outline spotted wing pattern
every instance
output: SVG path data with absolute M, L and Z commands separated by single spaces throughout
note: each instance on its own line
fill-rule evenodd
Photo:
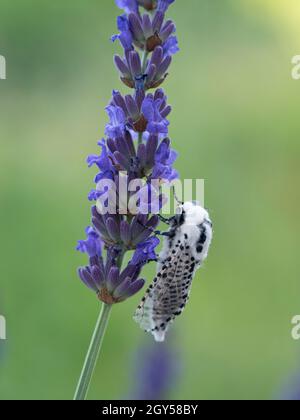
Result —
M 164 262 L 141 302 L 136 311 L 134 318 L 140 325 L 142 329 L 153 334 L 156 341 L 164 341 L 165 335 L 170 325 L 176 317 L 180 315 L 188 302 L 192 281 L 199 264 L 192 255 L 190 247 L 187 240 L 182 241 L 178 241 L 170 255 Z

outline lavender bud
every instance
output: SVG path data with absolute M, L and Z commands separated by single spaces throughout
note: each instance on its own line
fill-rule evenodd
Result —
M 130 228 L 129 224 L 125 221 L 122 221 L 120 227 L 120 231 L 121 239 L 126 246 L 128 246 L 130 242 L 131 237 L 130 232 Z
M 145 38 L 149 38 L 153 33 L 152 27 L 152 23 L 150 18 L 148 14 L 144 14 L 142 20 L 143 26 L 143 30 L 145 37 Z
M 106 224 L 107 230 L 111 238 L 114 242 L 118 242 L 120 239 L 119 229 L 117 224 L 115 220 L 111 217 L 107 219 Z
M 155 15 L 152 23 L 152 27 L 153 33 L 158 33 L 160 30 L 162 26 L 164 19 L 164 13 L 160 12 L 162 11 L 157 11 Z
M 119 284 L 119 268 L 115 267 L 112 267 L 109 272 L 106 285 L 108 292 L 112 293 L 118 286 Z
M 128 67 L 121 58 L 120 56 L 116 55 L 114 57 L 114 61 L 116 66 L 119 71 L 123 76 L 124 77 L 130 78 L 131 74 L 129 69 Z
M 132 52 L 131 52 L 129 56 L 129 60 L 131 71 L 134 76 L 137 76 L 141 74 L 142 72 L 140 57 L 138 53 L 134 51 Z
M 139 17 L 134 13 L 130 13 L 128 18 L 129 20 L 129 26 L 136 40 L 142 42 L 144 41 L 144 35 L 143 30 Z

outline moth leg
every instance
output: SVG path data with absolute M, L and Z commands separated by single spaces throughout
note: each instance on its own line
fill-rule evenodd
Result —
M 150 231 L 156 235 L 159 236 L 169 237 L 170 235 L 170 233 L 168 232 L 162 232 L 158 230 L 156 230 L 150 227 L 144 226 L 139 220 L 138 222 L 139 224 L 144 227 L 149 231 Z
M 158 236 L 168 237 L 172 236 L 170 234 L 170 232 L 166 232 L 154 231 L 154 233 Z
M 156 262 L 156 264 L 159 260 L 159 258 L 157 255 L 156 258 L 155 258 L 148 260 L 149 264 L 151 262 Z
M 157 257 L 150 260 L 149 261 L 149 262 L 153 262 L 160 263 L 160 264 L 164 263 L 165 259 L 162 258 L 158 255 L 155 256 Z
M 169 218 L 169 219 L 162 216 L 163 215 L 158 214 L 158 216 L 161 222 L 166 223 L 164 224 L 170 225 L 174 219 L 174 217 Z

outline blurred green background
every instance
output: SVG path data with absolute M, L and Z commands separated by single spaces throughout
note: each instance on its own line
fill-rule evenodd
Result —
M 172 343 L 180 354 L 181 373 L 170 390 L 170 397 L 180 399 L 274 399 L 291 373 L 298 370 L 300 363 L 300 343 L 291 340 L 291 317 L 300 313 L 299 250 L 299 181 L 300 83 L 291 78 L 291 57 L 300 53 L 300 5 L 298 0 L 178 0 L 170 10 L 170 16 L 176 20 L 181 51 L 176 57 L 164 87 L 174 108 L 170 119 L 173 145 L 181 153 L 177 165 L 182 178 L 206 178 L 206 203 L 215 225 L 215 236 L 209 259 L 195 280 L 190 303 L 183 316 L 177 321 L 176 338 Z M 7 59 L 7 81 L 0 81 L 0 229 L 1 235 L 0 314 L 6 315 L 8 341 L 0 341 L 0 399 L 68 399 L 72 397 L 100 306 L 93 294 L 81 284 L 76 275 L 77 266 L 85 264 L 85 257 L 75 252 L 76 241 L 84 236 L 83 230 L 89 223 L 89 204 L 86 198 L 95 172 L 85 165 L 86 156 L 97 151 L 96 141 L 102 136 L 107 118 L 104 109 L 114 88 L 124 90 L 112 65 L 112 56 L 120 47 L 109 42 L 118 12 L 113 0 L 43 0 L 0 0 L 0 53 Z M 143 344 L 146 336 L 131 319 L 140 295 L 123 304 L 115 306 L 89 396 L 98 399 L 122 398 L 128 394 L 134 382 L 132 360 L 137 348 Z M 154 270 L 152 266 L 145 275 L 150 280 Z

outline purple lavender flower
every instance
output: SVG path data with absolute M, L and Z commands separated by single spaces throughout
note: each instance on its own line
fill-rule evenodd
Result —
M 159 401 L 168 399 L 176 381 L 178 381 L 182 370 L 180 357 L 177 348 L 174 352 L 175 343 L 164 342 L 166 343 L 155 344 L 151 344 L 147 346 L 143 345 L 139 350 L 135 358 L 134 364 L 135 368 L 135 382 L 133 391 L 130 397 L 135 400 L 152 400 Z
M 79 268 L 78 272 L 81 279 L 87 287 L 96 292 L 100 300 L 107 304 L 112 304 L 121 302 L 137 293 L 144 285 L 145 281 L 139 278 L 141 266 L 130 264 L 121 272 L 116 260 L 117 254 L 112 248 L 108 252 L 106 265 L 104 264 L 101 256 L 95 254 L 90 260 L 90 266 Z
M 170 149 L 170 139 L 166 138 L 161 143 L 156 153 L 155 158 L 155 164 L 153 169 L 152 178 L 155 179 L 162 179 L 166 180 L 171 181 L 178 178 L 178 174 L 176 170 L 174 170 L 172 166 L 177 158 L 177 152 Z
M 138 5 L 137 0 L 116 0 L 116 4 L 119 8 L 124 9 L 126 13 L 135 12 L 139 11 L 138 10 Z
M 96 155 L 89 155 L 87 159 L 88 166 L 90 167 L 94 165 L 98 167 L 101 172 L 101 174 L 105 174 L 105 176 L 109 176 L 110 180 L 115 171 L 115 170 L 112 164 L 107 148 L 106 143 L 104 139 L 103 139 L 97 144 L 102 148 L 102 152 L 100 156 Z M 95 179 L 96 184 L 98 181 L 98 175 Z
M 126 218 L 119 215 L 112 215 L 108 214 L 104 215 L 100 215 L 97 210 L 96 206 L 92 206 L 92 222 L 96 229 L 99 233 L 106 247 L 109 248 L 112 246 L 118 251 L 123 246 L 127 251 L 136 249 L 136 248 L 139 243 L 144 241 L 151 236 L 152 232 L 157 226 L 159 221 L 156 215 L 151 216 L 139 214 L 131 218 L 130 223 Z
M 158 10 L 159 10 L 165 13 L 170 5 L 176 0 L 159 0 L 158 6 Z
M 280 384 L 279 388 L 276 392 L 277 395 L 274 396 L 276 400 L 291 401 L 300 401 L 300 371 L 299 360 L 297 366 L 294 370 L 289 376 L 289 377 Z
M 88 167 L 95 166 L 98 171 L 94 180 L 97 186 L 89 194 L 89 200 L 96 201 L 91 210 L 92 226 L 86 229 L 87 239 L 78 242 L 77 250 L 87 254 L 89 261 L 88 265 L 79 269 L 79 276 L 83 283 L 95 292 L 100 300 L 108 304 L 118 303 L 135 294 L 144 286 L 144 280 L 140 278 L 141 270 L 145 264 L 156 259 L 156 249 L 160 242 L 155 233 L 159 220 L 157 215 L 166 200 L 160 193 L 160 184 L 174 180 L 178 175 L 173 166 L 178 155 L 171 149 L 169 137 L 167 138 L 169 123 L 167 119 L 172 109 L 167 103 L 167 98 L 163 90 L 158 88 L 164 81 L 172 60 L 171 55 L 178 51 L 177 39 L 174 35 L 176 28 L 173 22 L 165 19 L 165 13 L 172 1 L 142 0 L 116 0 L 117 6 L 123 9 L 126 14 L 119 16 L 117 22 L 119 33 L 111 39 L 119 39 L 124 51 L 124 58 L 115 55 L 115 63 L 124 84 L 135 91 L 124 96 L 118 91 L 113 91 L 112 98 L 106 109 L 109 119 L 105 129 L 106 138 L 97 143 L 101 149 L 100 154 L 90 155 L 87 159 Z M 122 270 L 123 257 L 127 251 L 133 251 L 132 259 L 126 268 Z M 130 184 L 136 180 L 141 180 L 141 188 L 137 192 L 130 190 Z M 115 211 L 101 212 L 106 208 L 109 201 L 113 201 Z M 140 7 L 153 12 L 152 16 L 141 13 Z M 124 187 L 128 193 L 127 198 L 123 197 Z M 136 199 L 137 213 L 132 205 Z M 146 92 L 150 89 L 157 89 L 152 93 Z M 142 50 L 144 55 L 142 60 L 141 55 Z
M 147 131 L 152 134 L 168 134 L 168 128 L 169 122 L 163 117 L 161 109 L 163 101 L 161 98 L 156 100 L 152 97 L 148 97 L 143 101 L 142 108 L 142 113 L 147 121 Z
M 157 46 L 164 46 L 168 41 L 170 37 L 173 37 L 176 30 L 175 24 L 170 20 L 164 22 L 165 14 L 159 9 L 152 18 L 147 13 L 142 16 L 136 12 L 131 12 L 127 15 L 120 16 L 118 19 L 118 28 L 120 32 L 120 36 L 113 36 L 113 40 L 119 38 L 122 45 L 126 51 L 132 49 L 132 44 L 139 48 L 148 52 L 153 52 Z M 172 54 L 177 52 L 177 50 L 169 50 Z
M 129 88 L 134 88 L 137 90 L 145 90 L 154 89 L 160 86 L 169 74 L 167 73 L 172 61 L 171 55 L 168 55 L 169 41 L 164 44 L 165 49 L 161 46 L 156 46 L 150 59 L 146 61 L 145 69 L 142 69 L 142 65 L 140 57 L 135 51 L 126 52 L 124 58 L 117 55 L 114 58 L 115 64 L 120 74 L 121 81 Z
M 123 134 L 125 129 L 126 123 L 126 117 L 123 110 L 120 107 L 116 106 L 107 106 L 106 110 L 110 119 L 110 123 L 108 125 L 107 123 L 105 134 L 109 137 L 115 138 L 122 137 Z
M 87 253 L 90 258 L 97 257 L 95 256 L 101 257 L 102 253 L 102 242 L 98 233 L 91 227 L 87 227 L 86 230 L 87 239 L 78 241 L 78 243 L 77 250 L 83 253 Z
M 151 237 L 144 242 L 138 244 L 135 253 L 131 262 L 132 264 L 137 265 L 143 265 L 147 263 L 156 259 L 156 253 L 155 251 L 160 242 L 159 243 L 159 239 L 155 237 Z
M 165 58 L 167 56 L 168 56 L 176 54 L 179 51 L 178 40 L 176 36 L 172 36 L 168 38 L 168 40 L 164 43 L 163 48 Z
M 117 22 L 118 29 L 120 33 L 121 34 L 113 35 L 111 39 L 114 43 L 118 38 L 122 46 L 126 52 L 132 50 L 133 50 L 133 44 L 132 46 L 133 40 L 132 35 L 129 29 L 129 24 L 126 15 L 124 15 L 118 17 Z
M 167 103 L 167 99 L 162 89 L 157 89 L 154 95 L 151 94 L 145 95 L 144 91 L 139 90 L 133 95 L 126 95 L 124 99 L 118 91 L 113 91 L 113 97 L 110 107 L 109 105 L 110 113 L 113 118 L 107 127 L 107 132 L 112 139 L 119 137 L 123 137 L 119 134 L 119 129 L 115 128 L 117 124 L 115 116 L 118 112 L 120 115 L 119 121 L 123 128 L 123 134 L 124 132 L 124 126 L 139 133 L 147 132 L 151 134 L 164 135 L 168 133 L 168 129 L 169 123 L 166 118 L 171 113 L 171 107 Z

